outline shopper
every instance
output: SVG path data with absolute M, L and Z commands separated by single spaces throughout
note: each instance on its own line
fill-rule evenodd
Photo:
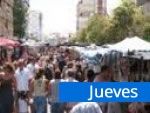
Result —
M 44 71 L 41 67 L 36 74 L 35 77 L 31 82 L 30 89 L 32 96 L 34 100 L 35 112 L 38 113 L 46 113 L 47 107 L 47 102 L 46 100 L 48 88 L 48 82 L 44 77 Z

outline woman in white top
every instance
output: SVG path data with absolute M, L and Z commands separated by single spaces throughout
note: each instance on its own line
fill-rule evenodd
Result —
M 60 82 L 64 82 L 63 78 L 62 80 L 61 77 L 61 73 L 57 68 L 54 75 L 54 78 L 56 79 L 51 80 L 49 84 L 49 91 L 48 89 L 49 93 L 49 101 L 51 105 L 51 113 L 64 113 L 64 104 L 59 102 L 59 91 L 58 93 L 59 89 L 59 84 Z

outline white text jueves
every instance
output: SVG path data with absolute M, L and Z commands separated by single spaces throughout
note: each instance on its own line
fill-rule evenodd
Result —
M 97 99 L 104 98 L 109 98 L 107 99 L 111 98 L 109 99 L 114 98 L 122 98 L 122 97 L 126 99 L 131 98 L 137 98 L 138 96 L 138 92 L 137 94 L 138 89 L 136 88 L 121 88 L 117 89 L 113 88 L 105 88 L 107 89 L 101 88 L 94 88 L 91 84 L 90 89 L 90 94 L 89 92 L 90 96 L 88 99 L 88 101 L 92 101 L 94 97 L 95 98 Z

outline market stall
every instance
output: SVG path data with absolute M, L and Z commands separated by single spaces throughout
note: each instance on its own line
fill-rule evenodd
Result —
M 20 46 L 20 42 L 13 40 L 9 39 L 6 37 L 0 37 L 0 45 L 1 49 L 0 47 L 1 53 L 0 51 L 1 55 L 1 60 L 10 60 L 14 51 L 16 50 L 14 49 Z
M 110 49 L 118 51 L 125 53 L 129 51 L 150 51 L 150 43 L 136 36 L 135 37 L 127 38 L 126 38 L 122 41 L 115 44 L 109 45 L 108 46 Z
M 130 62 L 130 78 L 129 78 L 132 82 L 133 80 L 136 81 L 150 81 L 150 52 L 135 52 L 132 54 L 127 56 Z

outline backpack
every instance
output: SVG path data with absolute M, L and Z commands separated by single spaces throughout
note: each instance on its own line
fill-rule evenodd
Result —
M 53 75 L 51 69 L 47 66 L 45 66 L 44 73 L 45 76 L 47 80 L 52 80 L 53 79 Z

